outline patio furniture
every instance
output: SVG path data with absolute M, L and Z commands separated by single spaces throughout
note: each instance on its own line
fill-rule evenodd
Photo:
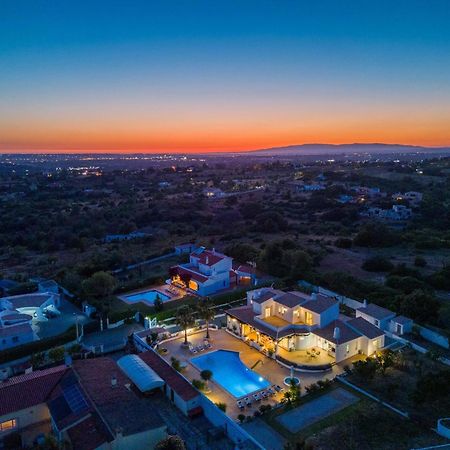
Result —
M 255 401 L 261 401 L 261 398 L 258 393 L 254 393 L 256 394 L 253 394 L 253 399 L 254 397 Z
M 238 400 L 237 403 L 238 408 L 241 410 L 243 410 L 244 409 L 244 405 L 241 400 Z
M 268 393 L 266 391 L 262 391 L 261 393 L 260 391 L 260 394 L 263 399 L 267 399 L 268 397 Z
M 284 388 L 279 386 L 280 385 L 274 385 L 275 390 L 278 392 L 283 392 L 284 390 Z
M 253 404 L 252 403 L 248 397 L 247 396 L 244 400 L 247 407 L 249 407 Z
M 276 393 L 273 387 L 272 387 L 268 388 L 268 390 L 269 394 L 273 396 L 273 395 L 277 394 Z
M 316 355 L 319 356 L 321 352 L 319 350 L 318 352 L 317 350 Z
M 204 349 L 203 345 L 198 345 L 197 349 L 201 352 L 205 350 Z
M 311 352 L 310 351 L 306 351 L 307 356 L 311 357 Z

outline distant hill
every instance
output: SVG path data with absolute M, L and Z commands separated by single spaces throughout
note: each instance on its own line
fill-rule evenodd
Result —
M 310 144 L 294 145 L 282 147 L 277 147 L 255 150 L 248 153 L 255 155 L 327 155 L 353 153 L 388 154 L 399 153 L 409 153 L 413 152 L 420 153 L 450 153 L 450 147 L 428 147 L 408 145 L 377 143 L 354 143 L 350 144 Z

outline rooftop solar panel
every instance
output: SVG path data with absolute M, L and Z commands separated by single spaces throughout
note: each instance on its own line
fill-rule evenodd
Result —
M 74 384 L 65 388 L 63 391 L 64 396 L 70 408 L 74 413 L 78 413 L 88 408 L 88 405 L 83 395 L 78 386 Z

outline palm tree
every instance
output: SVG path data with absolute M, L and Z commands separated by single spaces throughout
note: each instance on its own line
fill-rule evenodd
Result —
M 214 305 L 208 297 L 206 299 L 201 301 L 198 306 L 198 312 L 200 319 L 201 319 L 205 320 L 206 324 L 206 338 L 208 339 L 210 338 L 209 331 L 209 323 L 214 319 L 215 315 L 215 313 L 213 307 Z
M 187 305 L 178 308 L 176 314 L 176 324 L 182 328 L 184 332 L 185 337 L 184 344 L 186 346 L 188 345 L 187 334 L 187 329 L 195 324 L 194 316 L 191 307 Z

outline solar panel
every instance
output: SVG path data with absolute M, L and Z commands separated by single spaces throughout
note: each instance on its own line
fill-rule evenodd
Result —
M 64 397 L 73 413 L 78 413 L 89 407 L 83 395 L 78 386 L 74 384 L 74 385 L 69 386 L 63 390 Z

